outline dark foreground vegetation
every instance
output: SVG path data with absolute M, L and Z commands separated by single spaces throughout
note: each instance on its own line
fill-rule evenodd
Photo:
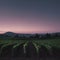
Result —
M 34 37 L 32 36 L 28 37 L 30 38 L 22 37 L 24 38 L 20 37 L 19 37 L 16 35 L 13 37 L 5 35 L 0 35 L 0 60 L 60 60 L 60 36 L 58 35 L 57 34 L 52 37 L 51 35 L 47 34 L 41 37 L 40 38 L 38 34 L 34 35 Z

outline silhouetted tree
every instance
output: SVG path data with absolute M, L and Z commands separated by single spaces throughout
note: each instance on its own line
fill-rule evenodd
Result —
M 59 34 L 60 33 L 55 33 L 54 37 L 60 37 Z
M 17 34 L 13 37 L 18 38 L 19 38 L 18 34 Z
M 2 34 L 0 34 L 0 38 L 3 38 L 5 36 Z
M 35 38 L 40 38 L 39 34 L 35 34 Z
M 51 38 L 51 36 L 48 32 L 45 36 L 47 37 L 45 38 Z

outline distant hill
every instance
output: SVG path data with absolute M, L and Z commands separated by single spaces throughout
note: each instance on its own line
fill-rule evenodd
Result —
M 4 34 L 4 35 L 13 36 L 15 36 L 17 34 L 13 32 L 7 32 L 5 33 Z

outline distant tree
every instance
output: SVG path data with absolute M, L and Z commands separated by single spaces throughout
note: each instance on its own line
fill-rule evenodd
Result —
M 54 37 L 59 37 L 59 34 L 57 33 L 55 33 Z
M 27 38 L 24 34 L 22 38 Z
M 33 38 L 33 36 L 28 37 L 31 38 Z
M 4 37 L 4 35 L 2 34 L 0 34 L 0 38 Z
M 40 38 L 39 34 L 35 34 L 35 38 Z
M 45 36 L 47 37 L 45 38 L 51 38 L 51 36 L 48 32 Z
M 17 34 L 13 37 L 18 38 L 19 38 L 18 34 Z

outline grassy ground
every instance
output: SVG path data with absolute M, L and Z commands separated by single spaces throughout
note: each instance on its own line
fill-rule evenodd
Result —
M 60 49 L 60 38 L 56 38 L 48 39 L 37 39 L 31 38 L 33 39 L 25 38 L 20 39 L 16 38 L 8 38 L 6 39 L 0 39 L 0 44 L 4 44 L 2 45 L 7 44 L 13 44 L 17 43 L 15 44 L 23 43 L 29 41 L 27 42 L 32 42 L 37 44 L 40 45 L 46 45 L 50 46 L 54 47 L 52 46 L 57 47 L 59 47 Z
M 12 45 L 12 47 L 14 49 L 21 45 L 21 44 L 23 44 L 23 48 L 24 48 L 24 53 L 26 53 L 26 50 L 25 50 L 27 45 L 28 47 L 29 43 L 32 43 L 36 49 L 36 51 L 38 54 L 39 50 L 41 48 L 41 46 L 43 46 L 46 47 L 47 50 L 49 50 L 50 54 L 51 54 L 51 49 L 52 49 L 52 47 L 59 48 L 60 49 L 60 38 L 37 39 L 37 38 L 5 38 L 5 39 L 0 39 L 0 55 L 3 49 L 4 48 L 8 46 Z M 0 60 L 9 60 L 10 59 L 10 60 L 59 60 L 60 58 L 58 58 L 57 57 L 55 58 L 55 57 L 46 57 L 46 58 L 44 57 L 43 58 L 35 58 L 35 59 L 34 58 L 27 58 L 25 57 L 25 58 L 22 58 L 20 57 L 20 58 L 18 58 L 16 57 L 16 58 L 13 58 L 11 57 L 11 58 L 5 57 L 3 58 L 3 57 L 0 57 Z M 58 54 L 59 52 L 57 53 Z M 31 49 L 30 50 L 31 50 Z M 58 51 L 58 50 L 57 50 Z M 59 56 L 60 56 L 60 55 Z

